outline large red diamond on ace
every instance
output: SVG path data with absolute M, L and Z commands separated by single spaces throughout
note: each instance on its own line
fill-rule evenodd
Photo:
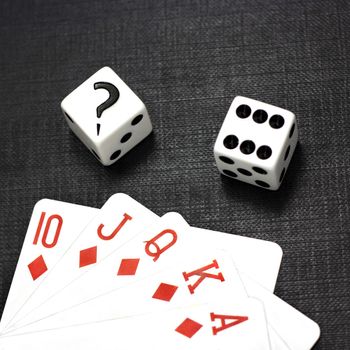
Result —
M 118 270 L 117 275 L 128 275 L 130 276 L 135 275 L 137 270 L 140 259 L 138 258 L 136 259 L 122 259 Z
M 188 318 L 187 318 L 176 328 L 176 332 L 177 332 L 189 338 L 192 338 L 203 326 L 195 321 L 192 320 Z
M 166 301 L 170 301 L 178 288 L 177 286 L 172 285 L 164 283 L 161 283 L 152 297 L 152 298 L 161 300 Z
M 80 255 L 79 266 L 80 268 L 86 266 L 93 264 L 95 264 L 97 260 L 97 246 L 94 246 L 80 251 Z
M 34 280 L 36 280 L 38 278 L 48 270 L 47 266 L 42 255 L 41 255 L 33 261 L 28 265 L 29 270 L 33 279 Z

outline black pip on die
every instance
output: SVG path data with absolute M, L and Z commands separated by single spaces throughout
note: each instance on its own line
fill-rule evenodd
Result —
M 237 96 L 233 101 L 227 114 L 216 141 L 214 148 L 214 153 L 217 166 L 221 173 L 232 178 L 258 186 L 272 190 L 277 190 L 280 186 L 285 174 L 296 146 L 298 138 L 298 133 L 295 115 L 290 111 L 251 99 L 239 96 Z
M 103 165 L 109 165 L 114 163 L 152 132 L 152 127 L 151 122 L 146 107 L 138 97 L 120 78 L 110 67 L 104 67 L 98 71 L 84 82 L 66 97 L 61 103 L 61 107 L 70 128 Z

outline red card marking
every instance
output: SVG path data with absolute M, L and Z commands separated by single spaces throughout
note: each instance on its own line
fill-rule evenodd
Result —
M 119 269 L 117 273 L 117 275 L 135 275 L 137 270 L 140 259 L 122 259 L 121 263 L 120 264 Z
M 28 265 L 29 270 L 33 279 L 34 280 L 36 280 L 38 278 L 48 270 L 47 266 L 42 255 L 41 255 L 33 261 Z
M 217 314 L 216 314 L 212 312 L 210 313 L 211 321 L 213 321 L 213 323 L 216 319 L 220 320 L 222 326 L 218 327 L 214 326 L 212 327 L 213 335 L 217 335 L 217 333 L 240 324 L 243 322 L 248 321 L 248 317 L 246 316 L 227 315 Z M 232 322 L 227 322 L 225 321 L 229 320 Z
M 211 264 L 208 265 L 188 273 L 183 271 L 183 275 L 186 282 L 187 281 L 193 276 L 197 276 L 199 277 L 196 282 L 192 285 L 188 285 L 189 290 L 191 294 L 194 294 L 196 288 L 207 278 L 215 279 L 221 281 L 221 282 L 225 281 L 223 274 L 220 272 L 216 275 L 207 271 L 214 268 L 218 270 L 219 266 L 216 260 L 213 260 Z
M 94 246 L 80 251 L 80 255 L 79 266 L 81 268 L 88 265 L 95 264 L 97 260 L 97 246 Z
M 189 338 L 192 338 L 203 326 L 200 324 L 188 318 L 187 318 L 176 328 L 176 332 L 177 332 Z
M 178 288 L 177 286 L 172 285 L 164 283 L 161 283 L 152 297 L 152 298 L 161 300 L 166 301 L 170 301 Z

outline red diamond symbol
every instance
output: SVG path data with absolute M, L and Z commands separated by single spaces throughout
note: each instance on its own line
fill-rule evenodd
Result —
M 95 247 L 88 248 L 80 251 L 80 255 L 79 266 L 80 268 L 88 265 L 95 264 L 97 260 L 97 246 L 93 246 Z
M 189 338 L 193 338 L 191 337 L 196 334 L 203 326 L 200 324 L 188 318 L 187 318 L 176 328 L 176 332 L 177 332 Z
M 140 259 L 122 259 L 121 263 L 120 264 L 119 269 L 117 273 L 117 275 L 135 275 L 137 270 Z
M 177 286 L 172 285 L 164 283 L 161 283 L 152 297 L 153 298 L 166 301 L 170 301 L 178 288 Z
M 33 261 L 28 265 L 29 270 L 33 279 L 34 280 L 36 280 L 38 278 L 48 270 L 47 266 L 42 255 L 41 255 Z

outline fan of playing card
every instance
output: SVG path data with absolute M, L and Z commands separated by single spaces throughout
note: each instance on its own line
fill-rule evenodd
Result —
M 320 330 L 316 323 L 273 294 L 282 256 L 282 249 L 275 243 L 192 227 L 177 213 L 169 213 L 159 217 L 129 196 L 119 193 L 112 196 L 100 210 L 47 199 L 39 200 L 34 209 L 2 318 L 0 332 L 0 350 L 60 350 L 64 349 L 85 350 L 133 350 L 141 348 L 149 350 L 172 349 L 310 350 L 320 336 Z

